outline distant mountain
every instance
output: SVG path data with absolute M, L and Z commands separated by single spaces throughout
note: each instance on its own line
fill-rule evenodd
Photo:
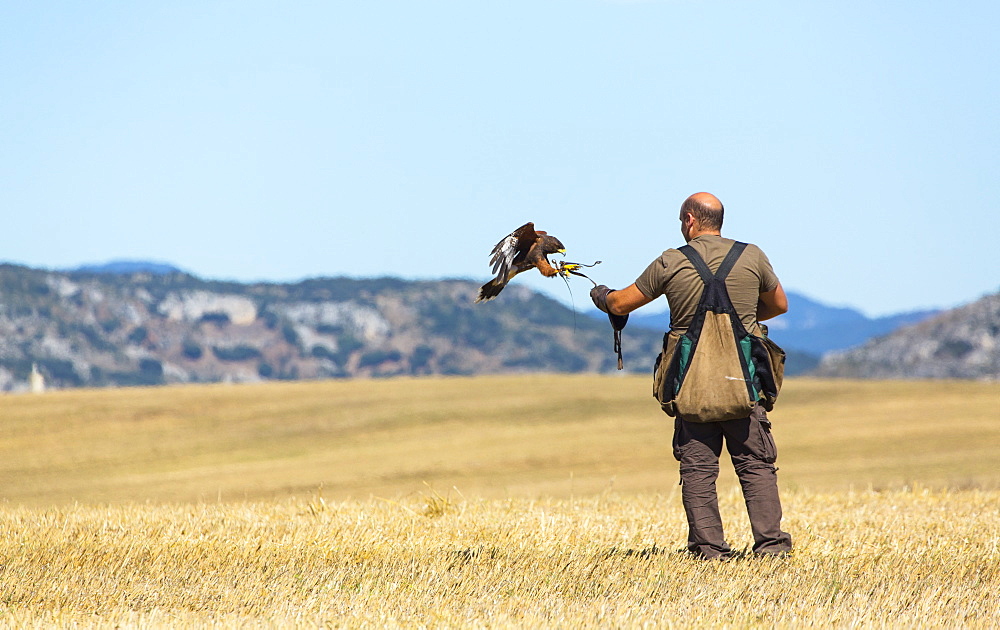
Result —
M 263 380 L 521 372 L 615 372 L 612 333 L 604 313 L 581 317 L 559 302 L 515 284 L 506 289 L 500 299 L 484 304 L 472 304 L 479 284 L 468 280 L 409 281 L 393 278 L 316 278 L 288 284 L 207 281 L 160 263 L 122 261 L 62 273 L 0 264 L 0 390 L 26 390 L 34 365 L 51 386 L 62 387 Z M 801 345 L 822 350 L 844 342 L 849 327 L 854 333 L 872 324 L 885 326 L 894 319 L 869 320 L 849 309 L 830 309 L 793 294 L 793 312 L 774 321 L 787 324 L 772 327 L 772 334 L 788 352 L 788 376 L 816 368 L 820 357 L 797 349 L 795 333 L 803 332 Z M 928 330 L 927 337 L 907 342 L 938 359 L 950 358 L 982 363 L 989 343 L 996 343 L 997 313 L 989 312 L 972 332 L 948 333 L 973 326 L 964 320 Z M 669 320 L 666 314 L 646 316 L 635 313 L 622 335 L 626 371 L 649 374 Z M 861 374 L 858 362 L 870 361 L 883 367 L 889 359 L 882 355 L 824 364 L 825 374 Z M 953 366 L 933 373 L 982 375 L 982 370 L 961 370 Z M 825 339 L 810 342 L 806 330 Z M 900 373 L 881 368 L 870 374 Z
M 147 273 L 155 275 L 163 275 L 175 273 L 184 273 L 182 270 L 170 264 L 140 260 L 116 260 L 105 263 L 84 265 L 67 271 L 71 273 L 108 274 L 117 275 L 128 275 L 138 273 Z
M 900 327 L 926 320 L 941 311 L 935 310 L 913 311 L 875 318 L 870 318 L 858 311 L 850 308 L 827 306 L 796 293 L 788 292 L 789 310 L 786 314 L 767 322 L 770 330 L 770 336 L 781 346 L 812 354 L 822 355 L 828 352 L 841 350 L 859 345 L 874 337 L 886 334 Z
M 816 375 L 861 378 L 955 378 L 1000 380 L 1000 293 L 986 296 L 970 304 L 941 313 L 928 320 L 901 328 L 885 336 L 873 339 L 858 348 L 825 356 Z
M 0 390 L 26 389 L 34 364 L 50 385 L 60 387 L 439 374 L 474 374 L 512 372 L 616 372 L 611 325 L 576 314 L 556 301 L 517 285 L 508 287 L 499 300 L 484 304 L 472 304 L 479 284 L 462 280 L 412 282 L 391 278 L 317 278 L 289 284 L 217 282 L 203 280 L 182 272 L 155 274 L 145 264 L 115 272 L 53 272 L 12 265 L 0 265 Z M 637 329 L 625 333 L 624 350 L 626 371 L 649 372 L 662 338 L 657 331 Z

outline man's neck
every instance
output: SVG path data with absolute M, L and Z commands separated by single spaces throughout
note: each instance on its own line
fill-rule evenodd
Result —
M 692 232 L 690 241 L 702 236 L 721 236 L 721 232 L 717 230 L 712 231 L 708 231 Z

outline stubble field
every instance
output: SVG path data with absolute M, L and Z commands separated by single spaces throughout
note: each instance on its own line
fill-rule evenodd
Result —
M 669 444 L 672 426 L 650 398 L 647 377 L 525 376 L 68 391 L 0 399 L 0 624 L 29 627 L 69 626 L 618 627 L 828 627 L 996 627 L 1000 611 L 1000 482 L 995 453 L 1000 442 L 1000 385 L 994 383 L 789 380 L 773 416 L 787 529 L 797 546 L 791 559 L 701 563 L 679 553 L 686 531 Z M 720 491 L 730 544 L 739 549 L 752 541 L 735 478 L 724 463 Z

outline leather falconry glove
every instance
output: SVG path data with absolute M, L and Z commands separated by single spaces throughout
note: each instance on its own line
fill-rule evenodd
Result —
M 607 297 L 614 290 L 603 284 L 601 285 L 595 285 L 590 292 L 590 296 L 593 302 L 598 309 L 608 314 Z
M 628 314 L 624 315 L 617 315 L 610 312 L 607 303 L 607 298 L 610 293 L 615 291 L 604 285 L 597 285 L 591 290 L 590 295 L 596 307 L 607 314 L 614 331 L 614 345 L 618 360 L 618 369 L 623 370 L 623 361 L 621 347 L 621 330 L 626 326 L 628 319 Z

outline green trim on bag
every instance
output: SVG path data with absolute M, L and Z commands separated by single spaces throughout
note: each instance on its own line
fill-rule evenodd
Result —
M 678 376 L 674 393 L 674 397 L 678 394 L 689 366 L 693 345 L 692 340 L 685 335 L 678 340 L 676 352 L 679 354 L 678 371 Z
M 748 334 L 739 341 L 740 348 L 746 363 L 748 372 L 749 383 L 755 384 L 757 380 L 756 375 L 756 367 L 752 359 L 752 339 Z M 753 390 L 756 395 L 756 400 L 760 400 L 763 396 L 762 392 L 758 390 L 755 386 Z

